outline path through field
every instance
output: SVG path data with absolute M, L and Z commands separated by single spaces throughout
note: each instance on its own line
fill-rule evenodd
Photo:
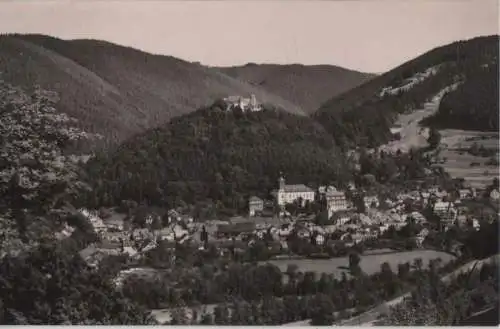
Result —
M 400 133 L 401 137 L 399 140 L 393 141 L 379 147 L 379 149 L 389 152 L 396 152 L 397 150 L 401 150 L 401 152 L 407 152 L 412 148 L 419 148 L 427 146 L 428 128 L 420 127 L 419 122 L 425 118 L 434 114 L 438 111 L 440 102 L 443 96 L 449 91 L 454 89 L 457 85 L 456 84 L 445 88 L 433 97 L 431 101 L 424 104 L 423 108 L 415 110 L 408 114 L 399 115 L 394 125 L 402 127 Z

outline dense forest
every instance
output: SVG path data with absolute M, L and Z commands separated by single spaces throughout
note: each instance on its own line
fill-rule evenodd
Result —
M 433 116 L 425 119 L 422 123 L 427 125 L 431 125 L 440 129 L 457 129 L 487 131 L 498 131 L 499 105 L 498 58 L 473 71 L 465 73 L 466 78 L 463 84 L 459 85 L 457 89 L 446 94 L 442 100 L 438 112 Z
M 321 183 L 344 183 L 350 178 L 347 164 L 329 134 L 325 132 L 322 126 L 307 118 L 290 114 L 274 109 L 265 109 L 260 112 L 244 113 L 240 111 L 225 112 L 223 104 L 217 102 L 211 106 L 179 118 L 175 118 L 167 125 L 138 136 L 121 145 L 115 152 L 99 155 L 88 163 L 88 175 L 95 190 L 86 201 L 90 206 L 115 205 L 122 200 L 132 199 L 138 202 L 146 201 L 150 204 L 176 206 L 186 203 L 190 204 L 211 199 L 217 208 L 245 209 L 248 197 L 252 194 L 266 198 L 271 189 L 275 188 L 281 171 L 289 183 L 300 183 L 315 186 Z
M 446 100 L 443 106 L 443 110 L 457 103 L 461 99 L 469 97 L 469 101 L 463 105 L 461 113 L 467 113 L 467 118 L 471 118 L 479 111 L 484 111 L 483 117 L 490 118 L 494 112 L 492 108 L 496 94 L 491 91 L 497 86 L 496 79 L 492 79 L 494 74 L 483 74 L 481 78 L 477 76 L 481 73 L 472 73 L 478 71 L 484 65 L 498 61 L 498 36 L 488 36 L 457 42 L 434 49 L 364 84 L 330 100 L 323 105 L 313 114 L 313 118 L 322 124 L 332 134 L 339 145 L 345 148 L 361 145 L 375 146 L 387 142 L 390 137 L 389 129 L 398 114 L 420 107 L 443 89 L 457 82 L 470 80 L 468 84 L 458 90 Z M 407 91 L 400 90 L 392 94 L 381 95 L 382 90 L 387 87 L 398 87 L 406 84 L 405 80 L 425 71 L 430 68 L 435 68 L 436 72 L 427 77 L 423 82 L 417 83 Z M 489 93 L 483 105 L 470 107 L 466 105 L 485 94 Z M 486 83 L 481 79 L 486 77 L 490 80 Z M 496 69 L 491 65 L 491 73 Z M 488 85 L 483 92 L 483 85 Z

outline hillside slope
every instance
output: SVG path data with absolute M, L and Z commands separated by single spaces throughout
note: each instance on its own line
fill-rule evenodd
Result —
M 346 147 L 352 147 L 362 145 L 374 147 L 387 142 L 391 136 L 390 129 L 399 114 L 411 112 L 430 100 L 441 90 L 458 82 L 480 83 L 474 76 L 485 65 L 498 61 L 498 36 L 477 37 L 470 40 L 457 42 L 434 49 L 364 84 L 330 100 L 323 104 L 313 116 L 320 123 L 334 136 L 338 143 Z M 495 86 L 495 81 L 487 80 L 481 83 Z M 475 114 L 468 108 L 465 112 L 469 118 Z M 481 94 L 474 92 L 472 99 L 480 98 Z M 481 88 L 477 86 L 471 89 L 476 91 Z M 443 107 L 448 103 L 444 100 Z M 455 93 L 460 93 L 460 87 Z M 498 108 L 495 109 L 498 117 Z M 493 89 L 488 87 L 489 92 Z
M 268 91 L 280 96 L 300 106 L 308 113 L 312 113 L 321 105 L 329 99 L 360 85 L 375 77 L 375 75 L 346 69 L 341 67 L 330 65 L 314 65 L 310 66 L 297 64 L 289 65 L 261 64 L 246 64 L 248 65 L 233 67 L 218 67 L 219 70 L 228 75 L 261 87 Z
M 348 170 L 331 137 L 322 126 L 308 118 L 270 109 L 252 113 L 224 112 L 217 103 L 187 115 L 173 119 L 169 124 L 142 134 L 124 143 L 114 153 L 100 155 L 88 163 L 90 176 L 96 192 L 89 201 L 93 206 L 117 204 L 122 200 L 130 199 L 139 202 L 146 200 L 152 204 L 167 205 L 192 204 L 212 199 L 219 210 L 225 208 L 245 210 L 249 195 L 268 197 L 270 190 L 276 188 L 279 171 L 283 172 L 289 183 L 320 184 L 327 176 L 331 181 L 349 179 Z
M 498 75 L 499 73 L 498 60 L 494 60 L 490 63 L 486 63 L 482 65 L 475 71 L 469 73 L 466 80 L 455 90 L 445 95 L 436 114 L 424 120 L 422 123 L 426 125 L 432 125 L 439 129 L 456 129 L 486 131 L 494 131 L 498 132 L 499 128 L 499 80 Z
M 0 76 L 4 81 L 29 89 L 35 84 L 61 94 L 60 109 L 79 120 L 84 130 L 103 134 L 108 142 L 119 142 L 132 135 L 163 123 L 176 116 L 188 113 L 202 106 L 206 106 L 218 98 L 230 95 L 244 95 L 255 94 L 259 101 L 276 105 L 292 113 L 303 114 L 301 108 L 292 103 L 259 88 L 233 78 L 215 70 L 167 56 L 152 55 L 144 52 L 106 42 L 93 40 L 79 40 L 67 41 L 40 35 L 5 35 L 0 37 Z

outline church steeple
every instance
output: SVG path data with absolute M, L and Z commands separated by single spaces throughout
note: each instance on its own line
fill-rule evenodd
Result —
M 279 188 L 280 190 L 284 190 L 285 186 L 285 180 L 282 174 L 283 173 L 280 173 L 279 184 Z

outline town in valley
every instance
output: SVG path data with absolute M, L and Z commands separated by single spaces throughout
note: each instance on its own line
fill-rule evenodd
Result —
M 497 0 L 470 0 L 447 2 L 385 0 L 381 1 L 194 1 L 3 2 L 0 10 L 0 325 L 132 325 L 437 326 L 498 325 L 500 167 L 499 126 L 499 46 Z

